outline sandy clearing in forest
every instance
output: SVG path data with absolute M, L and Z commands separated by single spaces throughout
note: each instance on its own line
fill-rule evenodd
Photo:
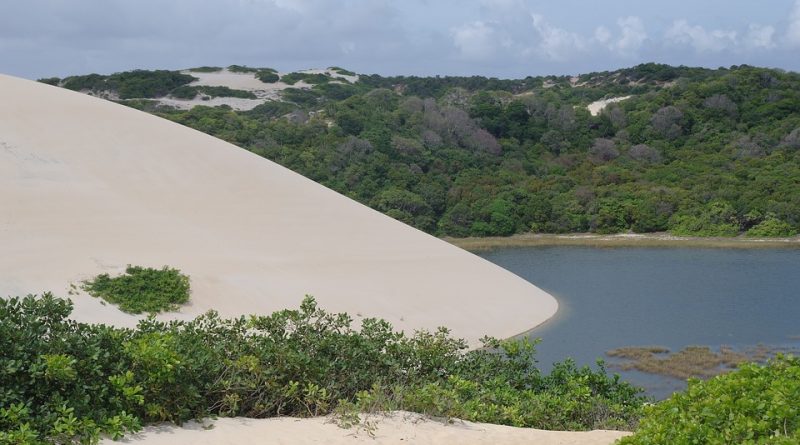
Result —
M 203 98 L 202 94 L 192 99 L 180 99 L 172 97 L 166 97 L 153 99 L 161 104 L 183 110 L 187 110 L 199 105 L 214 107 L 226 105 L 237 111 L 248 111 L 267 101 L 281 100 L 281 92 L 289 88 L 304 89 L 310 89 L 314 86 L 303 81 L 299 81 L 291 85 L 284 82 L 265 83 L 255 77 L 255 73 L 250 72 L 240 73 L 223 68 L 219 71 L 213 72 L 195 72 L 187 69 L 181 72 L 198 78 L 188 86 L 223 86 L 233 89 L 248 91 L 253 93 L 258 99 L 252 99 L 228 97 L 221 97 Z M 312 74 L 325 74 L 339 80 L 332 81 L 341 83 L 345 81 L 352 83 L 358 81 L 358 76 L 344 75 L 329 69 L 314 69 L 297 72 Z M 279 73 L 283 75 L 290 73 Z
M 587 108 L 591 115 L 594 116 L 598 115 L 606 106 L 613 103 L 617 103 L 627 99 L 631 97 L 630 95 L 628 96 L 618 97 L 599 100 L 591 103 L 587 106 Z

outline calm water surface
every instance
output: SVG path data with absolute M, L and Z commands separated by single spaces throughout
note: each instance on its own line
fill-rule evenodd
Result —
M 593 364 L 597 358 L 605 358 L 605 351 L 622 346 L 661 345 L 676 351 L 691 345 L 707 345 L 714 348 L 724 345 L 742 348 L 759 344 L 795 347 L 800 344 L 800 249 L 606 248 L 562 246 L 499 249 L 481 253 L 483 257 L 515 273 L 554 295 L 559 300 L 559 311 L 555 317 L 532 331 L 530 336 L 543 338 L 538 350 L 539 363 L 543 369 L 549 369 L 551 363 L 573 356 L 579 364 Z M 684 386 L 682 381 L 625 371 L 623 377 L 647 389 L 650 394 L 660 399 Z

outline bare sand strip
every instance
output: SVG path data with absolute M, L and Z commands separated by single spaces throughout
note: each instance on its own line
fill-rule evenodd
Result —
M 371 421 L 375 421 L 374 439 L 363 429 L 342 429 L 327 418 L 312 418 L 308 419 L 282 418 L 261 419 L 227 418 L 200 423 L 191 422 L 181 427 L 170 425 L 148 427 L 142 432 L 122 441 L 122 443 L 146 443 L 150 445 L 220 445 L 261 444 L 290 445 L 323 444 L 337 445 L 360 444 L 389 445 L 533 445 L 611 445 L 617 439 L 631 433 L 616 431 L 560 432 L 475 423 L 456 420 L 449 424 L 442 421 L 426 419 L 419 415 L 405 412 L 395 412 L 387 416 L 373 417 Z M 101 445 L 112 445 L 119 442 L 104 440 Z
M 554 298 L 521 278 L 478 257 L 392 219 L 263 158 L 205 134 L 114 103 L 31 81 L 0 75 L 0 297 L 50 291 L 66 297 L 71 285 L 100 273 L 122 271 L 127 264 L 177 267 L 190 276 L 193 290 L 189 306 L 161 318 L 190 318 L 213 308 L 226 317 L 297 307 L 305 294 L 313 294 L 323 308 L 359 316 L 381 316 L 403 331 L 447 326 L 475 346 L 483 335 L 507 337 L 526 331 L 551 317 L 558 308 Z M 81 293 L 74 296 L 76 320 L 132 326 L 138 319 Z
M 742 236 L 734 237 L 702 237 L 680 236 L 662 232 L 660 233 L 634 234 L 602 234 L 586 233 L 564 234 L 540 234 L 532 233 L 515 235 L 507 237 L 492 237 L 444 238 L 447 242 L 467 250 L 475 252 L 499 248 L 518 247 L 554 246 L 616 247 L 665 247 L 688 248 L 735 248 L 739 249 L 780 248 L 800 248 L 800 236 L 781 238 L 762 238 Z
M 632 96 L 624 96 L 622 97 L 618 97 L 599 100 L 591 103 L 587 107 L 587 108 L 591 115 L 594 116 L 598 115 L 606 106 L 613 103 L 617 103 L 627 99 Z

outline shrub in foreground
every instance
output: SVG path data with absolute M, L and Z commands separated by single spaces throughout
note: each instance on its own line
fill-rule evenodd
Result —
M 124 274 L 116 277 L 111 277 L 107 274 L 102 274 L 84 282 L 83 287 L 89 294 L 116 305 L 123 311 L 136 314 L 145 312 L 152 313 L 177 309 L 179 305 L 188 302 L 190 290 L 189 278 L 176 269 L 165 266 L 161 269 L 149 268 L 128 265 Z
M 150 317 L 133 330 L 77 323 L 68 319 L 73 304 L 46 294 L 42 296 L 0 300 L 0 443 L 48 443 L 95 442 L 102 433 L 117 437 L 144 424 L 162 421 L 180 422 L 209 415 L 254 417 L 323 415 L 338 410 L 366 409 L 373 410 L 400 409 L 509 425 L 579 429 L 630 426 L 637 420 L 643 400 L 636 389 L 605 374 L 604 370 L 579 369 L 570 363 L 557 365 L 551 375 L 541 375 L 533 359 L 534 345 L 528 342 L 487 340 L 487 349 L 466 351 L 464 341 L 451 338 L 446 329 L 407 336 L 394 330 L 385 320 L 365 319 L 359 331 L 352 328 L 347 314 L 330 314 L 318 308 L 312 297 L 304 300 L 299 310 L 282 310 L 271 315 L 225 320 L 212 311 L 191 321 L 160 322 Z
M 800 444 L 800 359 L 791 357 L 779 356 L 765 365 L 746 364 L 736 371 L 706 381 L 690 380 L 686 392 L 677 393 L 667 400 L 647 408 L 636 435 L 620 440 L 620 445 L 678 444 Z

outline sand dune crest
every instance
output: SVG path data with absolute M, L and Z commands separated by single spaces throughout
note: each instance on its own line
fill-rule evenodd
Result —
M 70 285 L 102 272 L 118 272 L 128 264 L 177 267 L 190 276 L 193 289 L 191 303 L 178 313 L 166 314 L 165 318 L 188 318 L 214 308 L 227 317 L 297 307 L 305 293 L 314 295 L 325 309 L 382 317 L 404 330 L 448 326 L 475 345 L 482 335 L 509 337 L 539 324 L 554 314 L 558 306 L 551 296 L 513 274 L 475 256 L 385 216 L 271 162 L 213 137 L 117 104 L 35 82 L 0 75 L 0 221 L 0 296 L 52 291 L 65 297 Z M 76 320 L 132 325 L 136 319 L 81 293 L 74 296 Z

